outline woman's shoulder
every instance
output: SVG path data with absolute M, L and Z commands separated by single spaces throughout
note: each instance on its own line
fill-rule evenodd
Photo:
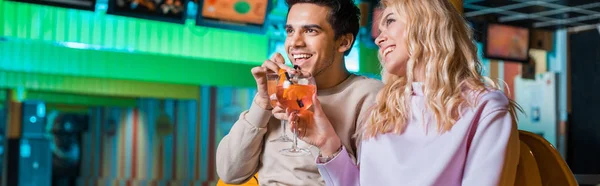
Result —
M 490 112 L 498 110 L 508 110 L 510 105 L 510 100 L 505 93 L 500 90 L 489 88 L 485 88 L 487 89 L 476 91 L 469 91 L 467 98 L 471 105 L 476 109 L 483 109 L 482 111 L 486 112 Z

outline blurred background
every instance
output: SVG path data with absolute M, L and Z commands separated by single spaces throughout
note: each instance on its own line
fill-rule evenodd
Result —
M 283 0 L 0 0 L 0 160 L 2 185 L 14 186 L 177 185 L 215 185 L 218 179 L 215 168 L 215 150 L 220 140 L 227 133 L 242 111 L 248 108 L 256 91 L 250 68 L 259 65 L 275 52 L 285 53 L 283 48 L 285 19 L 288 8 Z M 519 129 L 540 135 L 555 147 L 582 185 L 600 185 L 600 92 L 600 0 L 450 0 L 474 28 L 480 59 L 484 65 L 484 75 L 504 83 L 502 89 L 521 105 L 525 112 L 519 116 Z M 353 73 L 379 78 L 379 66 L 373 41 L 377 34 L 377 25 L 372 23 L 380 9 L 377 0 L 361 0 L 356 2 L 362 13 L 360 33 L 351 54 L 346 57 L 346 67 Z

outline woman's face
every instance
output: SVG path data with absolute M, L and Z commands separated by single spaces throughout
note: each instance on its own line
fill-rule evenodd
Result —
M 407 46 L 405 30 L 406 32 L 406 17 L 402 17 L 395 12 L 392 7 L 388 7 L 382 12 L 380 23 L 379 22 L 380 35 L 375 40 L 375 42 L 379 48 L 378 54 L 380 57 L 382 66 L 388 72 L 394 75 L 402 77 L 406 75 L 406 68 L 409 57 Z

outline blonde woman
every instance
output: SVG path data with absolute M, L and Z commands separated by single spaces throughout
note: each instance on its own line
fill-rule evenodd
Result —
M 447 0 L 383 0 L 384 11 L 380 23 L 381 32 L 376 40 L 382 65 L 385 85 L 378 95 L 377 102 L 357 134 L 360 140 L 358 157 L 356 164 L 342 145 L 329 120 L 322 110 L 319 100 L 314 97 L 314 114 L 305 114 L 296 122 L 304 131 L 299 130 L 302 139 L 320 149 L 320 154 L 317 160 L 319 170 L 327 185 L 341 186 L 362 185 L 404 185 L 417 186 L 440 185 L 446 186 L 461 185 L 489 186 L 494 185 L 513 185 L 519 154 L 519 142 L 514 113 L 517 106 L 492 84 L 486 84 L 485 78 L 480 75 L 481 67 L 468 25 Z M 298 118 L 289 118 L 292 122 Z

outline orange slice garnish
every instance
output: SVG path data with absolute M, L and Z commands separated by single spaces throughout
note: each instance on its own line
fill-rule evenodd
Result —
M 283 85 L 284 81 L 286 81 L 285 72 L 287 71 L 283 69 L 279 69 L 278 73 L 279 79 L 278 85 Z
M 306 96 L 310 94 L 314 91 L 312 87 L 311 86 L 303 85 L 290 85 L 290 87 L 284 90 L 283 94 L 283 98 L 289 100 L 300 100 Z

